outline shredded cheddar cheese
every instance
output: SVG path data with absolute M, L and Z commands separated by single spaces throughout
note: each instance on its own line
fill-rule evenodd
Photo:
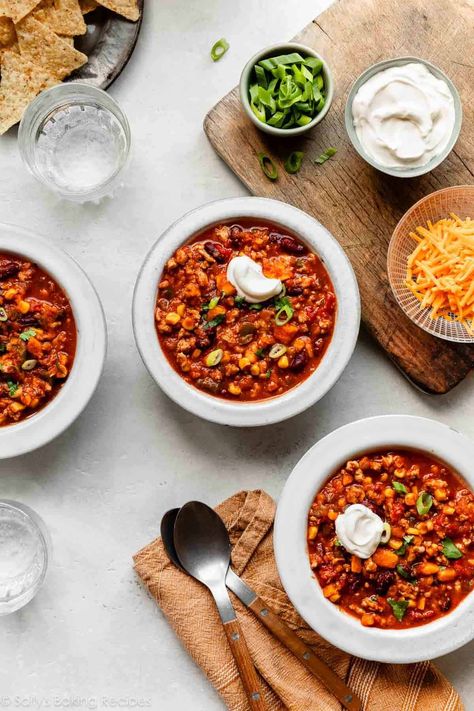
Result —
M 417 246 L 408 258 L 407 269 L 406 286 L 420 302 L 422 308 L 431 308 L 430 318 L 435 319 L 442 317 L 448 320 L 456 320 L 463 324 L 470 335 L 474 335 L 474 220 L 467 218 L 463 220 L 451 213 L 450 218 L 442 219 L 433 224 L 429 221 L 426 228 L 421 226 L 409 235 L 417 242 Z

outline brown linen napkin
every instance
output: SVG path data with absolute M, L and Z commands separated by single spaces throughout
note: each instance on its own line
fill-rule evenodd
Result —
M 233 548 L 232 563 L 234 569 L 281 618 L 339 674 L 362 700 L 366 711 L 463 711 L 463 706 L 457 692 L 430 662 L 406 665 L 385 665 L 352 657 L 332 646 L 309 628 L 290 603 L 281 586 L 274 559 L 272 537 L 275 503 L 265 492 L 257 490 L 235 494 L 215 508 L 228 528 Z M 248 711 L 248 704 L 217 611 L 209 593 L 203 586 L 174 567 L 167 557 L 159 537 L 134 556 L 135 569 L 154 597 L 178 636 L 195 661 L 204 671 L 231 711 Z M 340 711 L 341 705 L 296 658 L 281 645 L 237 598 L 231 595 L 255 665 L 260 675 L 269 711 Z

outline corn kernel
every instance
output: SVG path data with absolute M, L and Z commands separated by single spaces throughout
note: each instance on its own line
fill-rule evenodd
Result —
M 447 493 L 444 489 L 437 488 L 434 492 L 434 497 L 439 501 L 443 501 L 447 499 L 448 498 Z
M 179 304 L 177 308 L 176 307 L 176 311 L 181 318 L 184 315 L 186 306 L 184 305 L 186 304 Z
M 414 506 L 416 503 L 416 498 L 415 494 L 411 493 L 407 493 L 405 497 L 405 504 L 408 506 Z
M 239 367 L 242 371 L 243 370 L 250 365 L 250 361 L 248 358 L 244 357 L 239 359 Z
M 420 610 L 424 610 L 425 608 L 426 599 L 427 598 L 423 597 L 419 599 L 417 603 L 417 608 Z
M 339 514 L 335 511 L 331 510 L 328 513 L 328 518 L 333 521 L 334 521 L 337 519 L 338 515 Z
M 253 364 L 250 369 L 250 371 L 252 375 L 257 376 L 260 374 L 260 369 L 259 365 L 255 364 Z
M 171 312 L 167 314 L 165 318 L 165 322 L 171 325 L 175 325 L 180 322 L 180 317 L 178 313 L 172 312 Z
M 241 388 L 236 385 L 232 383 L 228 386 L 228 392 L 233 395 L 240 395 L 241 393 Z
M 22 314 L 27 314 L 30 309 L 30 303 L 24 300 L 22 300 L 18 303 L 17 307 L 18 311 Z
M 373 626 L 374 624 L 375 618 L 374 620 L 374 615 L 368 613 L 364 613 L 361 618 L 361 624 L 364 626 Z
M 395 494 L 395 490 L 390 487 L 386 487 L 384 491 L 384 494 L 386 498 L 394 498 Z
M 353 482 L 353 476 L 346 472 L 345 471 L 342 478 L 342 482 L 345 487 Z
M 277 363 L 278 367 L 282 369 L 285 369 L 289 367 L 289 361 L 287 356 L 286 355 L 282 355 L 284 356 L 280 357 Z
M 18 291 L 14 288 L 10 288 L 3 295 L 6 300 L 11 300 L 16 296 L 17 292 Z
M 316 538 L 318 531 L 318 526 L 310 526 L 308 530 L 308 538 L 309 540 L 313 540 Z

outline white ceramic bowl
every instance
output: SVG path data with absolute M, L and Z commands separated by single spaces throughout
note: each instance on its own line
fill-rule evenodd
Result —
M 147 256 L 137 279 L 133 302 L 133 324 L 136 343 L 145 365 L 156 382 L 171 399 L 192 413 L 210 421 L 235 426 L 255 426 L 275 423 L 300 413 L 321 398 L 335 383 L 342 373 L 352 354 L 358 334 L 360 318 L 360 303 L 356 279 L 349 261 L 339 244 L 323 226 L 307 214 L 283 202 L 261 198 L 246 197 L 221 200 L 205 205 L 187 214 L 171 226 L 157 241 Z M 338 306 L 335 328 L 330 345 L 316 371 L 299 385 L 283 395 L 256 402 L 233 402 L 207 394 L 190 385 L 172 368 L 162 350 L 156 332 L 154 318 L 158 284 L 166 262 L 179 246 L 207 227 L 224 221 L 235 220 L 243 217 L 249 217 L 278 224 L 300 237 L 323 261 L 334 285 Z
M 315 496 L 330 476 L 347 461 L 362 453 L 393 448 L 422 450 L 443 461 L 460 474 L 470 487 L 474 489 L 474 442 L 444 424 L 428 419 L 404 415 L 391 415 L 363 419 L 339 428 L 315 444 L 296 465 L 286 484 L 279 502 L 275 521 L 274 544 L 277 566 L 283 586 L 296 609 L 311 627 L 332 644 L 349 653 L 366 659 L 389 663 L 410 663 L 434 658 L 455 650 L 474 638 L 474 593 L 469 594 L 452 612 L 433 622 L 407 630 L 386 630 L 362 626 L 359 620 L 342 611 L 335 605 L 324 598 L 320 586 L 309 565 L 306 537 L 308 513 Z
M 107 339 L 104 315 L 97 293 L 86 275 L 72 258 L 45 239 L 31 232 L 13 225 L 0 224 L 0 252 L 9 252 L 20 255 L 37 264 L 54 278 L 70 300 L 77 327 L 77 347 L 72 369 L 66 381 L 53 399 L 41 410 L 22 421 L 0 428 L 0 459 L 12 457 L 31 451 L 49 442 L 61 433 L 78 417 L 89 401 L 99 381 L 105 357 Z

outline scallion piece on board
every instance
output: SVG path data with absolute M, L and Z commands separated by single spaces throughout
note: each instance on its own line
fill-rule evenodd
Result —
M 210 54 L 213 61 L 215 62 L 221 59 L 224 54 L 226 53 L 229 48 L 229 45 L 225 38 L 221 38 L 214 44 L 211 50 Z
M 258 154 L 258 159 L 261 167 L 263 171 L 267 178 L 273 181 L 278 178 L 278 172 L 276 167 L 273 161 L 269 156 L 262 152 Z
M 301 151 L 293 151 L 288 157 L 284 163 L 284 167 L 287 173 L 292 174 L 297 173 L 300 169 L 302 164 L 304 153 Z
M 319 164 L 323 164 L 333 156 L 336 154 L 337 150 L 336 148 L 330 147 L 317 158 L 315 159 L 315 163 Z

